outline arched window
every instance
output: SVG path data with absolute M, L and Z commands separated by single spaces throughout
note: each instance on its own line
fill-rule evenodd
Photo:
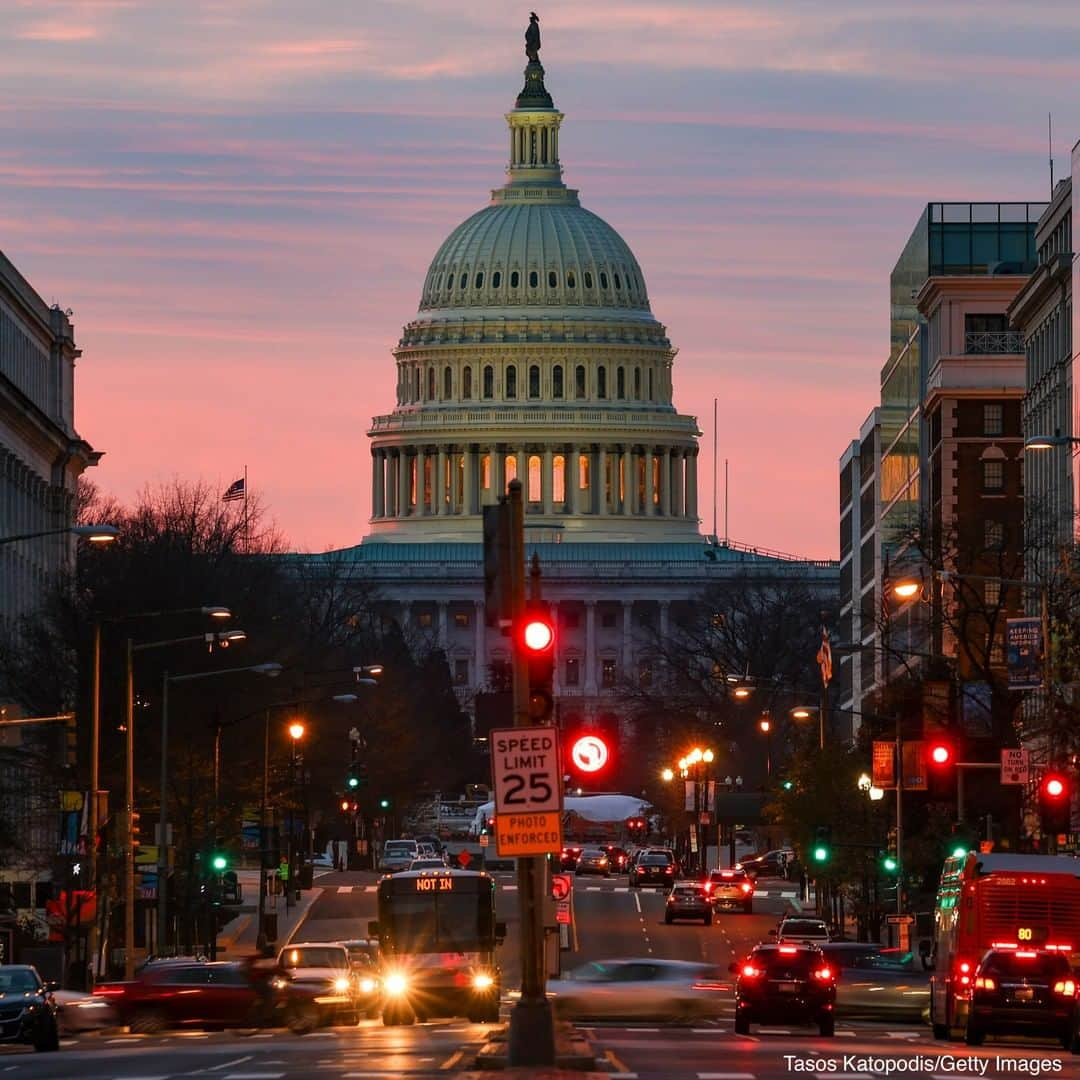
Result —
M 575 370 L 575 396 L 581 400 L 586 397 L 586 373 L 584 365 L 578 365 Z
M 435 287 L 436 291 L 441 290 L 443 281 L 443 273 L 440 272 L 437 277 Z
M 454 284 L 455 278 L 454 274 L 452 272 L 447 275 L 446 282 L 446 289 L 448 293 L 452 292 Z
M 620 275 L 616 272 L 614 275 L 614 285 L 616 290 L 621 290 L 621 284 Z
M 530 271 L 529 278 L 529 286 L 532 288 L 536 288 L 538 285 L 538 272 L 534 270 Z
M 418 366 L 414 368 L 413 389 L 412 400 L 417 403 L 420 400 L 421 392 L 421 374 Z
M 508 485 L 513 480 L 517 478 L 517 459 L 516 455 L 511 454 L 506 456 L 505 460 L 504 471 L 505 483 Z
M 436 392 L 435 371 L 434 367 L 429 367 L 427 381 L 427 401 L 435 400 Z
M 463 289 L 467 288 L 468 280 L 468 274 L 465 270 L 460 276 L 459 284 L 459 288 Z
M 528 459 L 528 501 L 538 503 L 542 501 L 542 462 L 539 455 L 530 455 Z
M 528 396 L 531 398 L 540 398 L 540 370 L 539 365 L 530 365 L 528 379 Z
M 554 270 L 550 270 L 548 274 L 548 283 L 550 288 L 557 288 L 557 274 Z
M 608 287 L 608 281 L 606 273 L 607 272 L 601 271 L 600 276 L 600 285 L 602 289 L 606 290 Z
M 607 399 L 607 383 L 606 366 L 600 365 L 597 370 L 597 395 L 599 399 Z
M 472 396 L 472 373 L 471 366 L 467 366 L 463 369 L 462 390 L 462 398 L 465 400 L 471 400 Z
M 444 367 L 443 380 L 443 396 L 444 400 L 448 400 L 452 398 L 452 368 L 448 365 Z
M 501 271 L 494 271 L 492 277 L 492 289 L 498 289 L 501 284 Z
M 552 373 L 552 384 L 553 398 L 558 399 L 562 399 L 564 395 L 563 374 L 563 369 L 562 365 L 554 365 Z
M 493 399 L 493 367 L 488 365 L 483 368 L 483 376 L 482 393 L 484 399 Z
M 548 132 L 547 128 L 543 128 L 541 132 L 541 162 L 546 164 L 548 156 Z
M 484 273 L 481 271 L 475 275 L 474 283 L 476 289 L 480 289 L 483 287 L 484 277 Z
M 516 399 L 517 395 L 516 365 L 509 365 L 506 370 L 505 377 L 505 397 L 508 399 Z
M 654 396 L 654 386 L 653 371 L 650 367 L 648 370 L 648 396 L 649 400 L 653 400 Z
M 641 371 L 640 367 L 635 367 L 634 372 L 634 396 L 635 400 L 641 400 Z
M 568 271 L 566 277 L 566 284 L 568 289 L 574 289 L 576 286 L 576 277 L 573 271 Z
M 515 270 L 510 273 L 510 287 L 513 289 L 518 289 L 520 277 L 518 271 Z
M 583 276 L 585 288 L 589 289 L 593 289 L 593 281 L 591 272 L 585 271 Z
M 557 503 L 561 503 L 565 502 L 565 459 L 563 455 L 558 454 L 553 457 L 552 494 L 553 502 Z
M 616 394 L 618 400 L 625 400 L 625 372 L 623 367 L 620 365 L 617 369 L 617 377 Z

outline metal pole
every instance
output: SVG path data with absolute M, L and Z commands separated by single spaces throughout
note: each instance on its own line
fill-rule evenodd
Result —
M 265 840 L 268 834 L 267 814 L 268 810 L 268 777 L 269 755 L 270 710 L 268 706 L 265 711 L 264 728 L 264 747 L 260 820 L 260 865 L 256 947 L 260 954 L 265 952 L 267 945 L 265 929 L 265 899 L 267 887 L 267 877 Z
M 168 935 L 167 896 L 167 875 L 168 871 L 167 848 L 167 794 L 169 681 L 169 675 L 166 669 L 162 677 L 161 757 L 160 766 L 160 802 L 157 862 L 158 915 L 157 922 L 157 953 L 164 956 Z
M 956 771 L 957 773 L 957 822 L 961 824 L 964 820 L 964 769 L 958 766 Z
M 126 732 L 124 852 L 124 943 L 125 955 L 124 964 L 125 980 L 130 981 L 134 978 L 135 902 L 134 877 L 135 873 L 133 820 L 134 806 L 134 717 L 133 694 L 133 643 L 130 637 L 126 639 L 126 707 L 125 716 Z
M 212 887 L 209 892 L 210 899 L 207 932 L 210 961 L 217 959 L 217 916 L 214 907 L 214 896 L 220 901 L 221 893 L 221 876 L 213 865 L 212 861 L 218 850 L 218 831 L 220 780 L 220 749 L 222 729 L 220 718 L 216 716 L 215 723 L 213 770 L 213 816 L 210 840 L 209 867 Z
M 94 891 L 96 909 L 95 916 L 90 928 L 87 948 L 90 961 L 89 979 L 92 986 L 98 973 L 97 955 L 98 927 L 103 908 L 98 885 L 98 833 L 100 828 L 98 790 L 99 785 L 100 731 L 100 693 L 101 623 L 95 620 L 93 634 L 91 708 L 90 788 L 89 832 L 87 856 L 90 888 Z
M 896 770 L 896 843 L 898 868 L 897 879 L 896 909 L 898 914 L 903 913 L 903 886 L 905 875 L 905 866 L 903 852 L 903 823 L 902 800 L 903 787 L 902 728 L 901 714 L 898 709 L 896 720 Z

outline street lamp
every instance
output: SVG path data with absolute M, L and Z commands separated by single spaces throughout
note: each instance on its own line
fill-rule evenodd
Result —
M 819 719 L 819 749 L 824 750 L 825 746 L 825 710 L 820 706 L 813 706 L 802 705 L 793 707 L 789 711 L 789 716 L 797 720 L 803 720 L 810 719 L 816 712 Z
M 674 771 L 669 767 L 662 769 L 661 777 L 664 782 L 671 782 L 674 778 Z
M 293 800 L 290 797 L 288 823 L 288 856 L 289 878 L 286 884 L 286 908 L 289 903 L 289 892 L 295 888 L 298 871 L 295 858 L 294 821 L 292 804 Z M 298 744 L 305 734 L 306 728 L 302 722 L 295 720 L 288 725 L 287 731 L 291 740 L 290 753 L 290 785 L 294 789 L 291 794 L 295 796 L 297 756 L 297 748 Z
M 7 536 L 0 538 L 0 545 L 33 539 L 59 535 L 71 534 L 95 544 L 109 544 L 118 538 L 120 531 L 118 527 L 110 524 L 97 524 L 93 525 L 76 525 L 59 528 L 35 531 Z
M 1052 435 L 1036 435 L 1028 436 L 1024 442 L 1024 450 L 1043 451 L 1062 446 L 1071 446 L 1080 444 L 1080 438 L 1072 436 L 1063 435 L 1059 432 Z
M 305 726 L 302 722 L 296 721 L 289 725 L 288 730 L 291 739 L 295 742 L 303 737 L 305 733 Z
M 770 717 L 766 710 L 761 716 L 758 723 L 759 730 L 766 736 L 766 756 L 767 778 L 771 780 L 772 770 L 771 735 L 772 725 Z
M 859 777 L 857 783 L 858 789 L 864 793 L 868 793 L 872 786 L 872 779 L 868 774 L 862 773 Z

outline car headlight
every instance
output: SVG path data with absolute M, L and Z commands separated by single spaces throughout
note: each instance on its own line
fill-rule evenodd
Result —
M 477 990 L 486 990 L 491 988 L 495 982 L 493 978 L 490 974 L 483 972 L 473 975 L 473 988 Z
M 388 975 L 384 982 L 385 989 L 390 995 L 399 996 L 405 993 L 408 987 L 408 981 L 405 975 L 399 972 L 395 972 Z
M 375 980 L 371 978 L 363 978 L 360 983 L 360 988 L 363 993 L 369 994 L 375 991 L 377 984 Z
M 289 985 L 288 980 L 281 978 L 274 978 L 272 981 L 273 988 L 280 990 L 285 988 Z
M 351 982 L 349 978 L 345 977 L 339 977 L 334 980 L 333 987 L 336 992 L 341 993 L 347 993 L 351 988 Z

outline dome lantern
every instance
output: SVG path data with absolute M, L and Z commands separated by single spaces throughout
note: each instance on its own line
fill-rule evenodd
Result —
M 538 60 L 530 60 L 525 70 L 525 84 L 512 111 L 506 114 L 510 132 L 510 159 L 507 171 L 509 182 L 503 190 L 502 201 L 511 201 L 516 197 L 525 197 L 524 188 L 566 189 L 562 181 L 562 170 L 558 154 L 558 136 L 563 114 L 555 108 L 550 94 L 544 84 L 544 69 Z

